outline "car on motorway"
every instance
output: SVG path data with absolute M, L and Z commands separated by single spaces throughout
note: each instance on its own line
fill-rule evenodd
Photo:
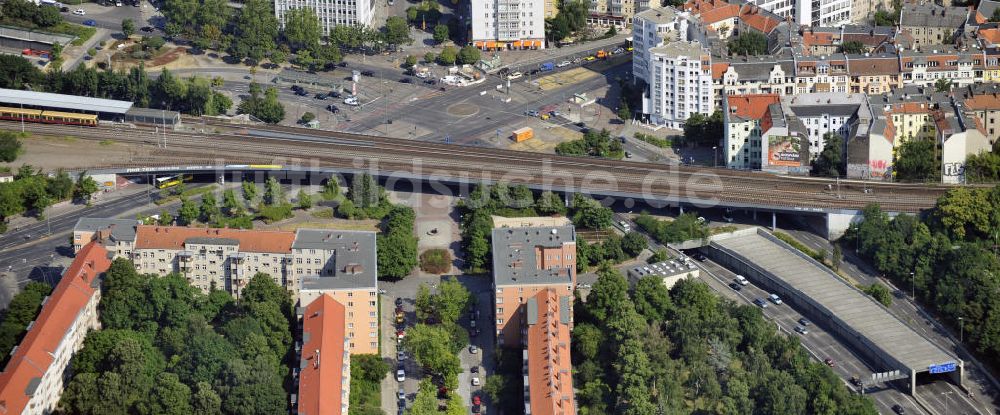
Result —
M 622 220 L 623 221 L 619 221 L 619 224 L 625 232 L 629 232 L 631 230 L 630 227 L 630 226 L 626 221 Z
M 742 286 L 734 282 L 733 283 L 729 283 L 728 286 L 735 291 L 741 291 L 742 287 Z
M 564 67 L 569 65 L 572 63 L 568 60 L 564 60 L 556 65 L 558 67 Z
M 583 59 L 579 57 L 575 57 L 572 62 L 575 64 L 576 64 L 580 63 Z
M 811 324 L 812 323 L 808 320 L 804 318 L 800 318 L 798 321 L 798 324 L 804 327 L 810 326 Z
M 154 28 L 150 26 L 142 26 L 144 27 L 140 28 L 140 31 L 149 33 L 154 31 Z
M 60 8 L 60 12 L 66 13 L 70 12 L 70 10 L 69 8 L 65 6 L 61 6 Z
M 780 305 L 783 303 L 781 299 L 778 295 L 772 293 L 771 295 L 770 293 L 768 297 L 769 301 L 770 301 L 776 305 Z
M 797 333 L 804 335 L 808 334 L 808 330 L 805 327 L 797 325 L 794 329 Z
M 94 20 L 87 20 L 83 22 L 83 25 L 91 27 L 96 27 L 96 21 Z
M 86 14 L 86 11 L 82 9 L 77 9 L 72 12 L 75 16 L 76 15 L 82 16 Z
M 734 281 L 740 285 L 745 286 L 749 284 L 748 280 L 743 276 L 741 275 L 736 275 L 734 279 Z
M 835 363 L 833 359 L 831 358 L 826 358 L 824 361 L 825 364 L 830 367 L 834 367 L 835 365 Z
M 762 308 L 766 308 L 768 307 L 767 302 L 760 298 L 757 298 L 753 300 L 753 302 L 754 304 Z
M 905 413 L 905 409 L 900 405 L 898 404 L 896 404 L 891 407 L 894 413 L 899 414 L 901 415 Z
M 396 376 L 396 380 L 399 382 L 404 382 L 406 379 L 405 371 L 403 367 L 401 366 L 397 368 Z
M 524 75 L 520 72 L 514 72 L 508 75 L 508 79 L 512 80 L 521 78 Z

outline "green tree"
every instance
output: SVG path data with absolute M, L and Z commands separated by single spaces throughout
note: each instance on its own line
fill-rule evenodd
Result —
M 877 10 L 874 16 L 874 19 L 876 26 L 895 26 L 897 22 L 898 18 L 898 14 L 892 14 L 891 12 L 883 10 Z
M 196 386 L 196 390 L 191 398 L 191 403 L 192 413 L 208 415 L 222 415 L 221 406 L 222 402 L 221 398 L 212 388 L 208 382 L 198 382 Z
M 1000 9 L 994 9 L 994 10 L 989 19 L 987 20 L 990 22 L 1000 22 Z
M 888 288 L 883 285 L 879 283 L 874 283 L 864 287 L 863 291 L 875 299 L 882 304 L 887 307 L 892 304 L 892 295 Z
M 438 325 L 415 324 L 407 333 L 403 341 L 406 350 L 408 350 L 418 364 L 430 373 L 442 375 L 445 379 L 454 378 L 461 372 L 461 365 L 457 356 L 452 350 L 451 334 L 442 326 Z M 453 388 L 458 385 L 450 385 L 449 388 Z
M 720 144 L 720 137 L 724 134 L 723 117 L 721 111 L 715 111 L 712 115 L 707 117 L 700 113 L 694 113 L 687 119 L 683 127 L 685 141 L 705 146 L 714 146 Z
M 265 0 L 248 0 L 241 9 L 234 25 L 233 41 L 230 47 L 230 54 L 239 59 L 248 57 L 258 62 L 274 50 L 279 30 L 279 24 L 274 14 L 272 4 Z
M 862 42 L 858 41 L 849 41 L 841 43 L 841 52 L 848 54 L 862 54 L 868 51 L 868 49 Z
M 310 112 L 306 111 L 308 112 L 303 113 L 299 121 L 303 124 L 307 124 L 312 121 L 316 119 L 316 115 L 314 113 Z
M 811 174 L 815 176 L 826 177 L 844 177 L 846 174 L 846 166 L 844 162 L 844 141 L 843 137 L 836 133 L 827 133 L 824 137 L 824 148 L 818 156 L 812 163 L 811 168 Z
M 438 64 L 447 65 L 452 65 L 456 63 L 458 53 L 453 46 L 445 46 L 437 57 Z
M 307 210 L 313 207 L 313 203 L 312 196 L 305 192 L 304 190 L 300 189 L 297 195 L 298 207 L 303 210 Z
M 433 52 L 427 52 L 424 56 L 424 61 L 426 64 L 430 64 L 435 62 L 437 58 L 437 55 Z
M 402 278 L 408 275 L 418 265 L 417 252 L 417 243 L 416 238 L 411 235 L 400 233 L 395 233 L 387 235 L 379 234 L 377 237 L 377 245 L 378 273 L 380 278 L 391 278 L 395 279 Z
M 386 21 L 384 32 L 384 41 L 394 49 L 400 45 L 407 45 L 413 42 L 409 35 L 409 26 L 404 18 L 397 16 L 390 16 Z
M 935 145 L 932 140 L 911 139 L 903 143 L 899 148 L 894 165 L 894 170 L 898 179 L 902 181 L 938 181 L 940 178 L 940 173 L 939 164 L 937 160 Z
M 439 285 L 437 295 L 433 296 L 433 305 L 437 315 L 443 324 L 452 323 L 456 323 L 471 302 L 472 296 L 466 288 L 460 283 L 453 279 L 443 279 Z
M 616 270 L 609 267 L 605 267 L 598 271 L 598 277 L 592 288 L 590 293 L 587 298 L 587 310 L 597 321 L 605 321 L 613 314 L 619 305 L 629 302 L 628 291 L 628 284 L 624 277 Z
M 168 211 L 163 208 L 159 214 L 159 219 L 157 220 L 157 224 L 163 226 L 169 226 L 173 225 L 174 219 L 173 215 Z
M 995 183 L 1000 182 L 1000 152 L 995 149 L 993 152 L 985 151 L 978 154 L 971 155 L 967 157 L 965 167 L 965 178 L 968 183 Z
M 481 54 L 479 49 L 471 45 L 466 45 L 459 50 L 458 59 L 459 63 L 466 64 L 474 64 L 480 60 Z
M 672 309 L 672 305 L 669 294 L 661 278 L 652 275 L 648 275 L 643 277 L 637 282 L 632 296 L 635 306 L 635 310 L 649 321 L 654 322 L 665 321 Z
M 648 242 L 644 236 L 637 232 L 627 232 L 623 238 L 621 244 L 624 253 L 630 257 L 637 257 L 641 252 L 647 248 Z
M 418 391 L 409 410 L 408 414 L 413 415 L 438 415 L 438 403 L 436 387 L 431 383 L 430 379 L 422 379 L 419 385 Z
M 229 217 L 233 217 L 238 216 L 242 214 L 243 208 L 237 198 L 233 189 L 226 189 L 223 194 L 223 212 Z M 245 185 L 248 182 L 244 182 Z
M 575 194 L 572 205 L 572 219 L 574 224 L 579 227 L 598 230 L 607 228 L 611 226 L 613 214 L 610 208 L 604 206 L 599 202 L 586 196 L 579 194 Z
M 618 117 L 622 120 L 629 120 L 632 118 L 632 114 L 629 108 L 627 100 L 623 96 L 619 104 L 619 108 L 617 112 Z
M 158 376 L 149 396 L 147 405 L 143 408 L 150 414 L 183 415 L 192 413 L 191 398 L 191 391 L 188 386 L 180 382 L 179 378 L 174 373 L 163 373 Z
M 221 212 L 216 199 L 213 193 L 207 192 L 202 198 L 200 209 L 200 220 L 205 223 L 213 223 L 220 217 Z
M 433 39 L 439 44 L 443 43 L 450 38 L 448 25 L 443 24 L 439 24 L 434 27 L 433 35 Z
M 767 53 L 767 38 L 762 34 L 755 31 L 747 31 L 730 39 L 727 45 L 730 55 L 755 56 Z
M 942 78 L 937 80 L 934 85 L 936 92 L 949 92 L 952 87 L 952 82 L 950 79 L 946 79 Z
M 130 37 L 134 34 L 136 29 L 134 20 L 127 18 L 121 21 L 121 29 L 122 33 L 126 38 Z
M 319 20 L 314 9 L 308 7 L 289 9 L 285 15 L 284 35 L 293 50 L 301 50 L 303 49 L 315 52 L 319 49 L 320 40 L 322 35 L 322 31 Z
M 253 204 L 255 201 L 259 193 L 259 189 L 255 182 L 249 181 L 245 181 L 241 183 L 243 197 L 245 201 L 249 204 Z
M 412 55 L 408 55 L 405 59 L 405 63 L 404 63 L 406 67 L 411 68 L 417 64 L 417 57 Z
M 251 414 L 260 415 L 281 413 L 286 410 L 286 397 L 282 385 L 282 379 L 266 359 L 258 358 L 248 362 L 239 359 L 228 362 L 216 384 L 216 388 L 222 398 L 222 408 L 225 413 Z
M 192 200 L 182 197 L 177 219 L 182 224 L 189 225 L 195 222 L 200 215 L 200 210 L 198 205 Z

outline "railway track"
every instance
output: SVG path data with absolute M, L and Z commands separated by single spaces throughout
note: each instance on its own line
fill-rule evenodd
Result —
M 271 126 L 233 126 L 207 122 L 202 125 L 213 133 L 166 132 L 167 148 L 154 148 L 164 135 L 148 128 L 110 127 L 80 127 L 34 124 L 26 126 L 26 130 L 45 135 L 70 135 L 89 140 L 112 140 L 149 147 L 149 156 L 142 159 L 96 167 L 132 167 L 145 166 L 238 164 L 257 163 L 374 170 L 383 174 L 390 172 L 429 175 L 446 178 L 465 178 L 471 181 L 502 181 L 569 188 L 607 194 L 643 195 L 639 199 L 674 201 L 680 200 L 804 210 L 831 209 L 857 209 L 876 201 L 889 211 L 915 212 L 932 207 L 949 186 L 867 182 L 791 177 L 743 171 L 625 162 L 604 159 L 571 157 L 393 139 L 356 134 Z

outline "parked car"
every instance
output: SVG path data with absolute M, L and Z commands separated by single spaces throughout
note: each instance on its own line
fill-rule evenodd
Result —
M 397 370 L 396 375 L 396 381 L 401 382 L 405 381 L 406 377 L 404 368 L 400 366 Z
M 766 302 L 762 299 L 761 298 L 757 298 L 753 300 L 753 302 L 754 304 L 762 308 L 767 308 L 768 306 Z
M 401 329 L 398 329 L 396 333 L 397 339 L 401 340 L 402 339 L 405 337 L 405 330 Z
M 332 91 L 328 93 L 328 96 L 334 98 L 339 98 L 341 97 L 341 93 L 337 91 Z
M 398 400 L 403 401 L 405 402 L 406 398 L 406 394 L 405 391 L 402 390 L 398 390 L 397 392 L 397 396 Z
M 476 386 L 477 387 L 481 385 L 481 381 L 479 377 L 477 376 L 473 376 L 471 380 L 471 382 L 472 386 Z
M 338 113 L 340 109 L 333 104 L 330 104 L 325 108 L 329 111 L 333 113 Z
M 150 26 L 142 26 L 144 27 L 140 28 L 140 31 L 149 33 L 154 31 L 154 28 Z
M 525 115 L 527 115 L 533 117 L 537 117 L 539 114 L 540 113 L 536 110 L 527 110 L 526 112 L 525 110 Z
M 520 72 L 514 72 L 509 75 L 508 74 L 508 79 L 512 80 L 521 78 L 524 75 Z
M 413 82 L 412 78 L 406 77 L 399 79 L 399 83 L 412 84 Z
M 87 20 L 83 22 L 83 25 L 91 27 L 96 27 L 96 21 L 92 20 Z
M 406 360 L 406 356 L 405 352 L 401 351 L 397 351 L 397 361 L 401 361 L 399 362 Z
M 361 71 L 361 75 L 363 76 L 370 77 L 374 76 L 374 72 L 369 70 L 364 70 L 366 71 Z
M 797 326 L 793 329 L 797 332 L 803 335 L 804 335 L 808 334 L 808 330 L 804 327 L 802 326 Z
M 425 84 L 431 85 L 435 85 L 437 84 L 437 80 L 433 79 L 426 79 L 422 82 Z
M 826 358 L 824 361 L 825 364 L 830 367 L 834 367 L 835 365 L 835 363 L 833 359 L 831 358 Z
M 328 94 L 318 93 L 316 94 L 315 94 L 314 98 L 320 100 L 324 100 L 328 99 Z
M 86 14 L 86 11 L 82 9 L 77 9 L 73 11 L 73 14 L 76 15 L 82 16 Z
M 395 300 L 395 305 L 398 306 L 402 306 L 403 304 L 403 300 L 399 297 L 398 296 Z
M 295 91 L 295 95 L 300 96 L 305 96 L 309 95 L 308 91 L 307 91 L 304 89 L 300 88 L 299 90 Z
M 558 67 L 563 67 L 567 66 L 571 64 L 571 62 L 567 60 L 565 60 L 555 65 Z
M 68 7 L 64 6 L 63 6 L 61 7 L 60 8 L 60 12 L 66 13 L 71 11 L 70 10 Z
M 474 345 L 470 345 L 469 348 L 470 355 L 471 354 L 477 354 L 478 352 L 478 347 Z

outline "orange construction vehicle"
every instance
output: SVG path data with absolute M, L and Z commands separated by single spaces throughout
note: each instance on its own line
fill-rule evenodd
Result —
M 595 56 L 599 59 L 603 59 L 607 58 L 608 54 L 606 51 L 602 50 L 598 50 Z

